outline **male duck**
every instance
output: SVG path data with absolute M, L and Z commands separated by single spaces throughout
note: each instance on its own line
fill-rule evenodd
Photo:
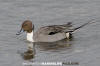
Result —
M 32 25 L 32 21 L 28 20 L 27 20 L 22 23 L 22 27 L 20 31 L 17 35 L 20 35 L 22 30 L 27 32 L 27 40 L 31 42 L 53 42 L 61 40 L 66 38 L 69 39 L 72 37 L 72 32 L 73 32 L 78 29 L 90 23 L 91 21 L 88 22 L 76 28 L 71 29 L 72 25 L 72 23 L 70 22 L 66 23 L 68 24 L 60 25 L 54 25 L 46 26 L 42 27 L 35 32 L 34 31 L 34 25 Z

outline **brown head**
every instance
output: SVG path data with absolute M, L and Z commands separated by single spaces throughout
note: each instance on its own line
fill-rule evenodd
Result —
M 23 22 L 22 27 L 23 30 L 29 33 L 32 32 L 33 28 L 34 30 L 34 25 L 32 25 L 32 21 L 28 20 L 27 20 Z
M 18 33 L 18 34 L 15 35 L 20 35 L 22 30 L 28 32 L 26 33 L 31 33 L 34 28 L 34 25 L 32 25 L 32 21 L 28 20 L 25 20 L 22 24 L 21 29 Z

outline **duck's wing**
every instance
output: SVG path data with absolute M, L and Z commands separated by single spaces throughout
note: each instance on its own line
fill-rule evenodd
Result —
M 66 38 L 64 30 L 70 27 L 65 27 L 65 25 L 50 25 L 52 26 L 48 26 L 42 27 L 39 29 L 34 33 L 34 37 L 33 37 L 36 42 L 52 42 L 64 39 L 65 38 Z
M 34 35 L 33 39 L 37 42 L 52 42 L 64 39 L 65 38 L 66 38 L 64 30 L 67 29 L 68 29 L 72 26 L 68 24 L 70 23 L 62 25 L 54 25 L 46 26 L 42 27 L 35 32 Z
M 68 24 L 60 25 L 53 25 L 42 27 L 38 30 L 39 35 L 40 34 L 49 35 L 55 35 L 57 33 L 63 32 L 63 31 L 68 29 L 73 26 L 72 25 L 71 23 L 66 23 Z

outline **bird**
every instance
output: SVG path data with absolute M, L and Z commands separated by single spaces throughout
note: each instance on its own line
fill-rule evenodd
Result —
M 92 23 L 90 22 L 94 20 L 93 18 L 92 20 L 78 27 L 74 28 L 71 27 L 73 27 L 72 22 L 68 22 L 67 24 L 59 25 L 52 25 L 40 27 L 35 33 L 34 30 L 34 24 L 32 24 L 32 21 L 28 20 L 26 20 L 22 23 L 20 31 L 15 35 L 20 35 L 22 31 L 27 33 L 27 36 L 26 37 L 29 42 L 55 42 L 66 38 L 67 39 L 71 39 L 72 37 L 72 33 L 78 29 L 79 29 L 90 23 Z

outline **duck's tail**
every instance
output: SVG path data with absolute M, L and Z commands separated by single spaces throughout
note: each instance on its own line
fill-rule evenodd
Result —
M 85 26 L 89 24 L 94 23 L 94 20 L 96 19 L 93 19 L 84 24 L 80 26 L 70 30 L 66 31 L 66 33 L 68 32 L 72 32 L 71 33 Z

